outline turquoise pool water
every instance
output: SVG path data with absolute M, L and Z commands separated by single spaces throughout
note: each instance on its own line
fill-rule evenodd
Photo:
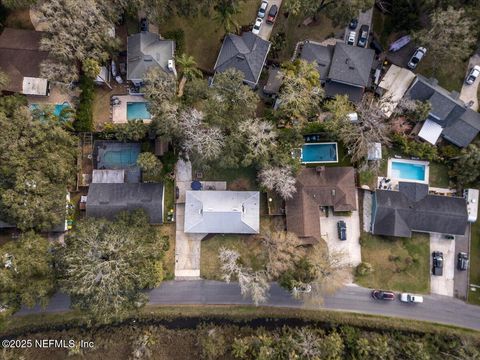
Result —
M 426 165 L 413 163 L 392 161 L 391 168 L 392 166 L 392 176 L 398 179 L 414 180 L 419 181 L 426 181 Z
M 70 104 L 66 103 L 61 103 L 63 104 L 55 104 L 54 107 L 54 112 L 53 110 L 54 115 L 58 117 L 61 113 L 63 109 L 68 108 L 70 108 Z M 41 106 L 38 104 L 31 104 L 30 107 L 31 110 L 35 110 L 39 108 Z M 52 105 L 54 104 L 50 104 L 48 105 Z
M 327 163 L 338 162 L 338 154 L 337 143 L 311 143 L 303 145 L 302 150 L 301 163 Z
M 108 169 L 115 168 L 121 168 L 128 167 L 136 165 L 136 162 L 139 155 L 139 149 L 131 147 L 133 148 L 129 148 L 117 150 L 108 150 L 103 154 L 102 163 L 103 166 Z
M 127 102 L 127 120 L 142 119 L 149 119 L 151 118 L 151 114 L 149 112 L 147 108 L 147 103 L 143 102 Z

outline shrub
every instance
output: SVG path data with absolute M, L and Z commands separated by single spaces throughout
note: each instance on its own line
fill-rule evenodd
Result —
M 397 134 L 393 134 L 392 138 L 395 144 L 400 147 L 401 151 L 406 155 L 417 157 L 431 161 L 439 160 L 439 158 L 436 147 L 428 143 L 412 140 L 403 135 Z
M 370 263 L 366 262 L 361 262 L 356 268 L 356 274 L 359 276 L 364 276 L 369 274 L 373 272 L 373 267 Z
M 175 50 L 176 54 L 180 54 L 184 53 L 185 45 L 185 35 L 183 30 L 181 29 L 176 29 L 174 30 L 165 32 L 164 34 L 164 38 L 166 39 L 170 39 L 175 41 Z
M 76 131 L 81 132 L 89 132 L 93 130 L 93 109 L 92 111 L 94 97 L 95 85 L 94 80 L 86 76 L 82 75 L 80 81 L 80 88 L 81 90 L 80 99 L 76 115 L 76 120 L 74 123 L 74 127 Z

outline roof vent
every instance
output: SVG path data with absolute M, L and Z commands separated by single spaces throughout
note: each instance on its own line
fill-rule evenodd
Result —
M 331 192 L 332 196 L 335 196 L 336 194 L 336 190 L 334 189 L 333 188 Z
M 238 54 L 237 53 L 236 58 L 240 60 L 245 60 L 245 56 L 242 54 Z

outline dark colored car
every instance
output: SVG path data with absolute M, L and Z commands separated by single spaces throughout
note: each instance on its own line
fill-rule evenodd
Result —
M 143 32 L 147 32 L 149 30 L 149 26 L 148 19 L 146 18 L 142 18 L 140 21 L 140 31 Z
M 275 22 L 278 12 L 278 6 L 276 5 L 272 5 L 269 10 L 266 22 L 269 24 L 273 24 Z
M 366 25 L 362 25 L 359 32 L 359 37 L 357 43 L 358 46 L 361 47 L 366 47 L 369 35 L 369 27 Z
M 337 224 L 338 235 L 339 239 L 343 241 L 346 240 L 346 224 L 345 222 L 341 220 L 342 221 L 338 221 Z
M 355 30 L 357 28 L 358 24 L 358 19 L 354 18 L 356 19 L 352 19 L 349 24 L 349 28 L 352 30 Z
M 432 254 L 432 258 L 433 260 L 432 262 L 433 266 L 432 271 L 433 275 L 438 276 L 442 276 L 443 274 L 443 253 L 438 251 L 434 251 Z
M 395 300 L 395 295 L 394 293 L 390 291 L 378 290 L 373 290 L 371 294 L 374 299 L 379 300 L 384 300 L 391 301 Z
M 382 46 L 379 41 L 374 38 L 373 38 L 370 44 L 370 47 L 374 50 L 377 55 L 378 55 L 385 51 L 384 50 Z
M 468 254 L 464 252 L 460 252 L 458 253 L 457 264 L 457 269 L 461 271 L 464 271 L 468 269 L 469 262 L 468 255 Z

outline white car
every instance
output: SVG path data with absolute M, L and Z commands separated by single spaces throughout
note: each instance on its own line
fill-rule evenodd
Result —
M 349 45 L 353 45 L 355 44 L 356 36 L 356 32 L 354 31 L 350 31 L 348 36 L 347 43 Z
M 257 17 L 263 19 L 265 17 L 267 8 L 268 6 L 268 1 L 264 0 L 263 0 L 260 7 L 258 11 Z
M 259 34 L 262 23 L 262 18 L 257 18 L 253 27 L 252 32 L 253 34 L 257 35 Z
M 407 293 L 401 293 L 400 298 L 401 301 L 407 303 L 423 303 L 423 297 L 418 295 L 415 295 Z
M 416 68 L 418 64 L 425 55 L 427 51 L 426 48 L 422 47 L 418 47 L 420 48 L 417 48 L 407 64 L 407 67 L 412 70 Z
M 465 83 L 469 85 L 472 85 L 480 75 L 480 67 L 478 64 L 471 69 L 466 78 Z

